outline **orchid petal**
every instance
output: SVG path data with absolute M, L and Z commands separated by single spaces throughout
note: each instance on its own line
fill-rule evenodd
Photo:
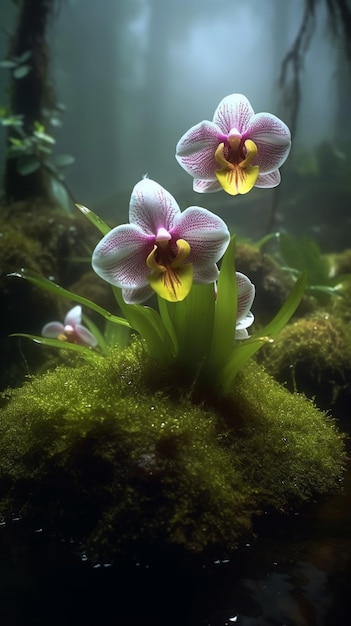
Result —
M 243 168 L 237 165 L 232 165 L 234 166 L 223 167 L 223 169 L 216 171 L 217 180 L 224 191 L 231 195 L 244 194 L 248 193 L 255 185 L 259 172 L 258 166 L 250 166 Z
M 206 180 L 200 179 L 195 178 L 193 182 L 193 190 L 198 193 L 211 193 L 216 192 L 221 190 L 222 188 L 217 179 L 210 180 Z
M 236 329 L 239 330 L 246 328 L 250 326 L 251 326 L 254 321 L 254 316 L 250 310 L 243 319 L 237 321 L 236 325 Z
M 155 251 L 157 251 L 157 245 L 150 254 L 147 260 L 148 266 L 153 270 L 149 278 L 149 283 L 153 290 L 161 297 L 171 302 L 183 301 L 189 293 L 193 282 L 193 267 L 191 263 L 184 263 L 185 259 L 189 256 L 190 248 L 189 243 L 181 238 L 176 241 L 177 247 L 177 255 L 173 261 L 168 265 L 162 265 L 155 259 Z
M 281 176 L 279 171 L 278 169 L 268 174 L 259 174 L 259 175 L 256 182 L 255 187 L 262 188 L 272 188 L 278 186 L 281 180 Z
M 194 270 L 197 271 L 202 267 L 206 268 L 213 265 L 221 258 L 225 251 L 229 242 L 230 234 L 226 225 L 221 218 L 206 209 L 197 206 L 193 206 L 186 209 L 180 216 L 176 226 L 172 231 L 172 235 L 177 239 L 184 239 L 190 244 L 190 252 L 188 262 L 194 264 Z
M 95 336 L 84 326 L 80 324 L 76 324 L 74 328 L 74 329 L 76 336 L 80 341 L 80 343 L 93 347 L 97 346 L 98 342 Z
M 291 145 L 291 138 L 290 131 L 286 124 L 274 115 L 267 113 L 260 113 L 253 116 L 245 133 L 245 137 L 248 137 L 256 143 L 258 150 L 257 157 L 255 163 L 259 165 L 260 173 L 268 173 L 280 167 L 285 161 L 290 151 Z
M 194 283 L 199 284 L 206 284 L 214 282 L 218 279 L 219 273 L 218 268 L 216 264 L 212 264 L 212 265 L 205 267 L 198 268 L 194 269 Z
M 176 158 L 183 169 L 194 177 L 206 180 L 212 180 L 214 171 L 216 164 L 214 157 L 215 150 L 218 144 L 219 138 L 221 135 L 221 131 L 219 127 L 211 122 L 205 120 L 194 126 L 187 131 L 179 141 L 176 147 Z
M 248 330 L 247 332 L 246 328 L 242 328 L 244 329 L 236 329 L 235 332 L 235 338 L 236 340 L 240 340 L 245 339 L 249 337 Z
M 178 142 L 176 158 L 182 167 L 194 178 L 193 189 L 199 193 L 211 193 L 222 189 L 231 195 L 248 192 L 254 187 L 273 187 L 279 184 L 280 180 L 278 169 L 285 161 L 291 148 L 291 137 L 289 129 L 279 118 L 269 113 L 256 114 L 247 98 L 240 94 L 232 94 L 222 99 L 214 113 L 213 122 L 204 121 L 191 128 Z M 251 144 L 255 147 L 256 155 L 247 146 Z M 275 176 L 262 179 L 262 175 L 271 174 Z M 240 173 L 239 166 L 245 171 Z
M 222 99 L 215 111 L 213 121 L 221 130 L 224 133 L 228 134 L 232 128 L 236 128 L 241 134 L 245 131 L 254 113 L 254 111 L 248 99 L 243 94 L 232 94 Z
M 41 334 L 43 337 L 52 338 L 56 338 L 56 340 L 59 336 L 64 334 L 64 326 L 61 322 L 55 321 L 54 322 L 50 322 L 45 325 L 42 329 Z
M 64 326 L 69 325 L 73 327 L 81 322 L 82 318 L 82 308 L 80 305 L 76 305 L 76 306 L 69 310 L 66 315 L 64 319 Z
M 131 195 L 129 210 L 129 217 L 130 223 L 139 227 L 146 235 L 153 236 L 157 233 L 158 229 L 162 227 L 168 231 L 172 228 L 177 217 L 180 213 L 180 208 L 173 196 L 165 189 L 160 185 L 151 179 L 145 178 L 135 185 Z
M 140 304 L 144 302 L 154 295 L 154 292 L 148 283 L 142 287 L 130 288 L 122 288 L 122 295 L 123 299 L 126 304 Z
M 248 315 L 254 299 L 255 295 L 255 288 L 247 276 L 239 272 L 236 272 L 238 295 L 237 320 L 237 324 L 242 320 Z
M 92 266 L 95 272 L 104 280 L 114 285 L 121 287 L 142 287 L 146 285 L 149 272 L 145 262 L 148 255 L 153 247 L 155 237 L 142 232 L 141 228 L 135 225 L 126 224 L 118 226 L 110 231 L 105 236 L 97 245 L 93 253 L 92 260 Z

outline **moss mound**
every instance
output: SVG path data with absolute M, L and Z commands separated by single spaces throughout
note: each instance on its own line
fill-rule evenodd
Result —
M 351 326 L 335 315 L 321 312 L 310 317 L 299 320 L 292 324 L 285 327 L 273 344 L 262 350 L 259 356 L 268 372 L 281 383 L 285 383 L 290 390 L 303 392 L 315 401 L 318 406 L 323 409 L 331 409 L 334 416 L 345 419 L 350 417 L 351 382 Z
M 107 358 L 70 367 L 64 366 L 35 378 L 20 389 L 11 391 L 1 414 L 0 461 L 0 513 L 6 518 L 19 514 L 30 524 L 77 540 L 93 558 L 110 558 L 120 553 L 133 554 L 143 547 L 180 545 L 191 551 L 201 551 L 212 546 L 230 549 L 251 529 L 253 517 L 264 510 L 287 508 L 298 505 L 310 497 L 334 488 L 338 483 L 344 461 L 343 440 L 331 421 L 302 396 L 292 395 L 278 385 L 254 363 L 241 374 L 231 397 L 216 408 L 207 401 L 206 407 L 180 395 L 175 383 L 172 394 L 156 390 L 167 377 L 142 351 L 139 343 L 123 351 L 112 351 Z

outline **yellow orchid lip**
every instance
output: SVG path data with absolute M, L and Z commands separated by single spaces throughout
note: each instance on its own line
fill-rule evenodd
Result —
M 148 279 L 150 285 L 155 292 L 161 297 L 171 302 L 182 301 L 189 293 L 191 289 L 193 281 L 193 264 L 184 262 L 191 250 L 190 245 L 184 239 L 178 239 L 175 246 L 171 246 L 168 240 L 164 239 L 160 239 L 154 246 L 152 251 L 148 256 L 146 262 L 152 272 Z
M 259 167 L 251 164 L 257 154 L 257 146 L 252 140 L 248 139 L 242 143 L 239 137 L 233 136 L 228 139 L 228 146 L 223 142 L 219 144 L 215 152 L 215 159 L 221 167 L 215 173 L 218 181 L 224 190 L 231 195 L 244 194 L 250 191 L 255 185 L 259 172 Z

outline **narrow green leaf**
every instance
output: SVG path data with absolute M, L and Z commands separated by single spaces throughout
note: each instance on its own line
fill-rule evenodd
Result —
M 260 249 L 261 248 L 267 243 L 273 239 L 278 240 L 280 236 L 280 232 L 273 232 L 275 233 L 270 233 L 266 235 L 262 238 L 256 242 L 252 244 L 254 248 Z
M 131 327 L 139 333 L 146 343 L 149 353 L 157 360 L 161 362 L 169 362 L 173 357 L 173 348 L 171 339 L 162 321 L 160 316 L 155 310 L 150 307 L 133 304 L 126 304 L 123 299 L 121 289 L 116 287 L 112 287 L 116 299 L 122 311 L 129 323 Z
M 126 319 L 116 316 L 101 307 L 90 300 L 63 288 L 51 281 L 30 270 L 20 269 L 22 270 L 7 275 L 11 277 L 11 276 L 25 279 L 34 285 L 56 295 L 73 301 L 79 303 L 96 312 L 109 321 L 129 327 L 129 323 Z
M 61 349 L 77 352 L 81 354 L 86 358 L 91 360 L 95 360 L 98 358 L 102 358 L 101 354 L 91 348 L 77 344 L 71 343 L 56 339 L 51 339 L 49 338 L 22 333 L 13 333 L 8 336 L 11 337 L 17 337 L 29 339 L 36 343 L 47 346 L 56 348 Z
M 102 333 L 95 323 L 87 316 L 84 314 L 82 314 L 82 319 L 85 325 L 95 337 L 98 343 L 98 347 L 99 347 L 103 355 L 106 356 L 108 350 L 104 335 Z
M 115 324 L 112 323 L 106 320 L 105 324 L 104 335 L 105 340 L 108 347 L 118 346 L 121 348 L 125 347 L 129 344 L 130 340 L 131 328 Z
M 264 345 L 268 342 L 273 341 L 270 337 L 264 336 L 254 336 L 249 339 L 240 340 L 234 347 L 231 355 L 227 362 L 221 370 L 218 377 L 220 390 L 225 393 L 229 392 L 232 383 L 235 377 L 249 359 Z
M 250 358 L 266 343 L 272 340 L 284 327 L 288 323 L 301 301 L 305 290 L 307 279 L 306 273 L 303 273 L 296 282 L 286 301 L 276 315 L 260 332 L 255 334 L 247 340 L 242 340 L 236 343 L 232 349 L 232 354 L 222 368 L 218 378 L 219 386 L 224 392 L 228 392 L 234 378 L 246 362 Z
M 12 59 L 8 59 L 0 61 L 0 67 L 6 69 L 12 69 L 16 67 L 17 67 L 17 61 L 11 60 Z
M 79 204 L 76 203 L 75 205 L 103 235 L 106 235 L 111 229 L 101 218 L 92 211 L 83 205 Z
M 305 291 L 307 280 L 307 275 L 305 271 L 299 277 L 293 287 L 287 299 L 273 319 L 264 327 L 260 333 L 260 335 L 274 337 L 283 329 L 295 312 L 300 303 Z
M 177 340 L 177 359 L 182 366 L 196 373 L 198 371 L 199 365 L 207 359 L 210 349 L 212 337 L 214 319 L 215 299 L 214 284 L 207 284 L 193 285 L 189 294 L 183 301 L 174 303 L 170 302 L 165 302 L 172 323 Z
M 161 318 L 165 328 L 167 331 L 171 339 L 173 346 L 173 351 L 175 356 L 178 351 L 178 342 L 173 323 L 170 315 L 169 306 L 174 303 L 169 303 L 164 299 L 159 296 L 157 296 L 158 307 Z

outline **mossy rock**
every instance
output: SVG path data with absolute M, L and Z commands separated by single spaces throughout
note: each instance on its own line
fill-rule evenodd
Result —
M 170 372 L 163 371 L 144 354 L 138 342 L 126 350 L 112 350 L 108 357 L 70 367 L 63 366 L 34 378 L 20 389 L 11 391 L 1 412 L 0 463 L 0 514 L 6 519 L 19 515 L 33 528 L 39 527 L 76 541 L 93 559 L 110 558 L 122 554 L 137 554 L 146 550 L 159 552 L 170 546 L 180 546 L 191 552 L 202 552 L 212 547 L 229 550 L 250 533 L 254 518 L 264 511 L 288 510 L 319 494 L 335 489 L 339 483 L 345 459 L 343 440 L 332 421 L 303 396 L 289 394 L 253 362 L 238 376 L 232 395 L 218 403 L 193 401 L 189 391 L 178 387 Z
M 253 245 L 249 243 L 239 242 L 236 249 L 236 256 L 235 260 L 236 270 L 249 276 L 256 289 L 256 296 L 252 306 L 252 311 L 255 317 L 255 325 L 262 326 L 268 324 L 287 299 L 293 287 L 293 282 L 289 274 L 281 269 L 278 264 L 272 256 L 263 252 Z M 317 304 L 314 298 L 305 295 L 300 303 L 295 316 L 301 316 L 316 309 Z
M 317 405 L 324 410 L 330 409 L 335 417 L 342 418 L 349 422 L 350 414 L 351 390 L 351 330 L 350 325 L 335 315 L 324 312 L 320 313 L 297 321 L 285 327 L 273 343 L 262 349 L 258 356 L 268 372 L 278 381 L 285 384 L 291 391 L 297 390 L 314 399 Z

